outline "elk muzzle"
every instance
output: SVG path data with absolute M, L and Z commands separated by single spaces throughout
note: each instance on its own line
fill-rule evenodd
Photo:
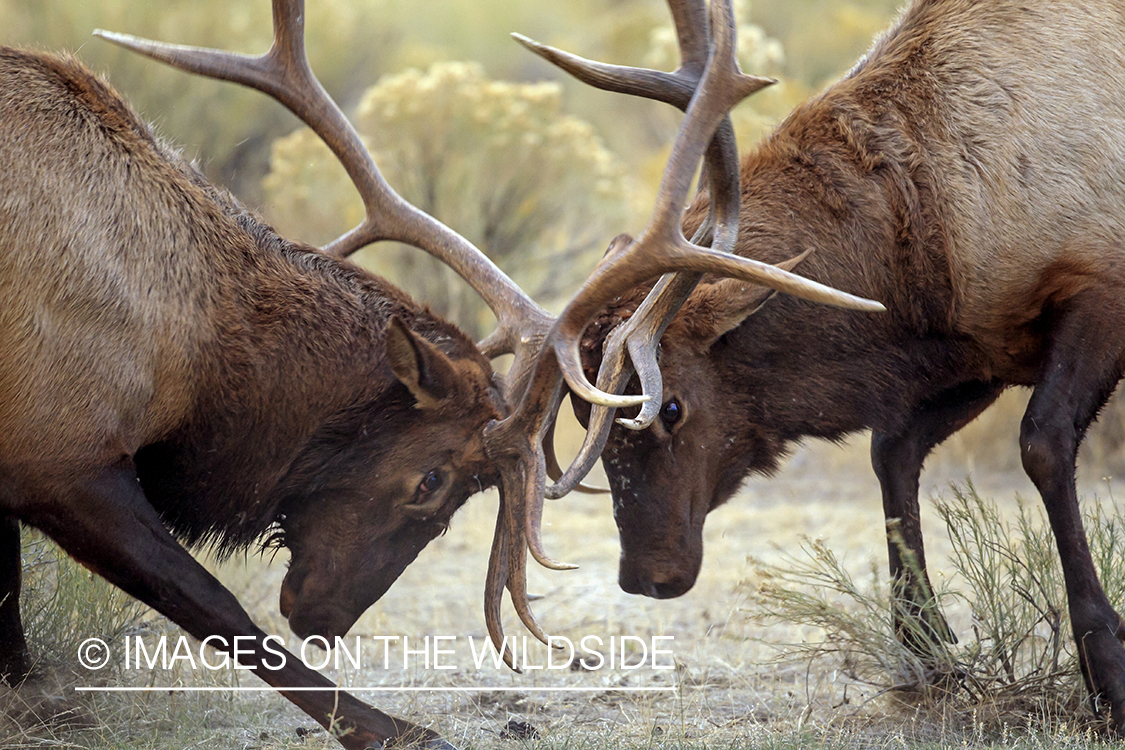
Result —
M 324 637 L 331 645 L 336 637 L 345 635 L 366 608 L 349 607 L 346 602 L 341 602 L 338 589 L 334 594 L 298 568 L 291 568 L 281 586 L 279 607 L 282 615 L 286 618 L 293 633 L 303 639 L 316 636 Z
M 678 597 L 688 592 L 693 586 L 697 578 L 702 560 L 701 555 L 696 561 L 659 559 L 644 556 L 632 557 L 623 553 L 619 565 L 619 587 L 628 594 L 637 594 L 656 599 L 666 599 Z
M 657 599 L 666 599 L 681 596 L 692 588 L 701 569 L 703 546 L 701 518 L 697 528 L 690 517 L 683 519 L 684 523 L 663 527 L 642 512 L 644 506 L 633 501 L 615 511 L 622 551 L 619 563 L 619 585 L 626 593 L 637 594 Z

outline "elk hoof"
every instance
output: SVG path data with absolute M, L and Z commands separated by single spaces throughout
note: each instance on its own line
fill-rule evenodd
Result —
M 33 676 L 33 667 L 29 652 L 25 649 L 18 649 L 0 658 L 0 683 L 6 684 L 12 688 L 20 687 L 28 678 Z
M 1079 640 L 1082 672 L 1091 696 L 1091 706 L 1096 713 L 1107 717 L 1111 731 L 1118 737 L 1125 737 L 1125 651 L 1112 628 L 1104 628 L 1087 634 Z
M 540 731 L 533 725 L 527 722 L 512 719 L 507 722 L 505 727 L 500 734 L 500 739 L 517 739 L 521 740 L 538 739 L 541 735 Z

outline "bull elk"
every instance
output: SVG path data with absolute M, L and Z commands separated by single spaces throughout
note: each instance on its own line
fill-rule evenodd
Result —
M 228 647 L 241 638 L 240 657 L 256 674 L 353 748 L 416 739 L 435 747 L 448 746 L 435 733 L 368 708 L 287 654 L 279 669 L 277 651 L 229 592 L 190 556 L 183 543 L 229 553 L 263 538 L 292 552 L 279 606 L 296 635 L 340 636 L 383 593 L 474 491 L 499 484 L 501 504 L 486 586 L 485 622 L 500 646 L 499 596 L 506 585 L 528 629 L 545 639 L 527 604 L 525 553 L 554 568 L 537 535 L 543 495 L 575 486 L 573 469 L 564 483 L 546 488 L 546 474 L 560 474 L 550 447 L 550 428 L 566 383 L 580 396 L 611 405 L 633 402 L 591 388 L 582 373 L 577 341 L 588 322 L 617 295 L 662 272 L 718 272 L 828 303 L 871 308 L 872 304 L 764 264 L 684 242 L 661 253 L 647 244 L 625 247 L 598 268 L 558 319 L 548 316 L 468 241 L 405 202 L 387 185 L 353 129 L 313 76 L 304 57 L 302 0 L 274 0 L 274 44 L 260 57 L 168 45 L 102 32 L 108 39 L 187 71 L 251 86 L 281 101 L 325 140 L 345 167 L 368 209 L 363 224 L 320 250 L 283 238 L 156 138 L 114 91 L 71 58 L 0 48 L 0 329 L 0 676 L 17 683 L 32 667 L 19 613 L 21 522 L 41 529 L 74 558 L 201 639 L 218 635 Z M 344 258 L 367 243 L 389 239 L 416 245 L 451 265 L 496 311 L 499 329 L 478 347 L 459 330 Z M 690 90 L 700 86 L 673 157 L 655 224 L 677 228 L 692 173 L 726 111 L 763 82 L 740 74 L 733 62 L 731 9 L 717 4 L 715 44 L 702 40 Z M 514 352 L 515 361 L 505 378 L 492 373 L 490 358 Z
M 1125 732 L 1125 626 L 1099 584 L 1078 510 L 1074 475 L 1078 443 L 1125 371 L 1125 183 L 1124 8 L 1116 2 L 916 0 L 845 78 L 797 109 L 741 165 L 737 255 L 773 263 L 788 261 L 812 279 L 884 302 L 886 315 L 856 316 L 819 308 L 739 282 L 677 274 L 651 290 L 641 285 L 604 310 L 582 340 L 588 369 L 601 362 L 600 386 L 621 391 L 633 369 L 622 353 L 636 351 L 645 394 L 654 396 L 637 417 L 611 423 L 608 410 L 577 405 L 593 432 L 610 433 L 602 456 L 611 484 L 622 547 L 619 583 L 626 591 L 661 598 L 679 596 L 692 587 L 701 566 L 704 516 L 729 498 L 749 472 L 771 473 L 793 443 L 808 436 L 832 440 L 871 429 L 871 454 L 888 520 L 900 519 L 903 538 L 924 568 L 915 581 L 892 543 L 889 564 L 902 598 L 935 637 L 953 638 L 943 617 L 928 601 L 917 497 L 921 467 L 931 449 L 972 420 L 1011 385 L 1034 388 L 1019 435 L 1023 466 L 1043 498 L 1062 560 L 1071 622 L 1092 704 L 1106 706 L 1115 731 Z M 589 83 L 682 105 L 683 98 L 644 89 L 657 74 L 595 63 L 544 47 L 540 52 Z M 688 230 L 703 224 L 710 200 L 704 195 L 689 209 L 684 224 Z M 638 310 L 644 310 L 647 327 L 632 325 Z

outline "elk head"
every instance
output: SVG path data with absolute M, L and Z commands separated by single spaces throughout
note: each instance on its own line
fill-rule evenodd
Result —
M 613 508 L 621 543 L 619 584 L 625 592 L 657 598 L 672 598 L 686 593 L 694 584 L 702 563 L 705 516 L 732 496 L 748 470 L 772 473 L 785 446 L 778 436 L 761 426 L 766 420 L 760 417 L 750 426 L 742 416 L 754 410 L 753 405 L 733 404 L 731 384 L 747 377 L 744 369 L 732 374 L 723 353 L 729 335 L 776 295 L 773 290 L 731 278 L 698 284 L 663 332 L 659 350 L 660 401 L 647 418 L 634 414 L 621 417 L 610 430 L 601 455 L 614 498 Z M 587 332 L 582 345 L 586 371 L 597 371 L 608 333 L 620 326 L 628 326 L 643 295 L 643 288 L 610 309 Z M 701 226 L 705 204 L 698 200 L 685 218 L 685 226 Z M 807 251 L 775 266 L 790 272 L 811 254 Z M 590 407 L 575 401 L 576 414 L 584 424 L 590 419 Z
M 283 495 L 273 542 L 290 548 L 291 562 L 280 592 L 280 610 L 298 636 L 320 635 L 328 639 L 345 634 L 364 611 L 380 598 L 427 544 L 447 529 L 453 514 L 482 487 L 494 485 L 497 478 L 485 453 L 481 435 L 485 423 L 502 417 L 504 409 L 492 379 L 489 364 L 467 337 L 451 337 L 457 356 L 451 356 L 392 317 L 385 333 L 388 361 L 398 383 L 394 393 L 381 395 L 375 403 L 341 411 L 311 439 L 283 482 Z
M 612 486 L 615 514 L 623 546 L 620 582 L 625 591 L 665 598 L 683 594 L 694 582 L 702 560 L 702 518 L 734 491 L 740 480 L 729 468 L 730 451 L 753 451 L 750 441 L 719 424 L 722 404 L 690 403 L 680 394 L 679 382 L 722 401 L 718 381 L 701 354 L 778 291 L 816 302 L 862 311 L 882 311 L 884 306 L 792 275 L 789 271 L 808 256 L 808 251 L 776 266 L 734 256 L 740 218 L 740 178 L 733 129 L 725 112 L 743 98 L 773 81 L 742 76 L 733 53 L 733 15 L 728 4 L 712 3 L 709 23 L 702 2 L 669 0 L 682 56 L 682 66 L 672 73 L 601 64 L 522 39 L 526 46 L 586 83 L 606 90 L 664 101 L 688 112 L 666 169 L 652 222 L 636 241 L 626 235 L 614 240 L 599 271 L 617 274 L 619 295 L 643 302 L 601 311 L 611 323 L 589 333 L 582 345 L 590 374 L 592 353 L 597 363 L 597 388 L 620 395 L 635 376 L 641 393 L 639 413 L 612 423 L 613 409 L 567 379 L 573 391 L 584 398 L 573 402 L 579 419 L 587 428 L 587 438 L 575 461 L 548 495 L 557 497 L 588 471 L 600 453 Z M 741 288 L 737 304 L 685 319 L 706 319 L 714 329 L 675 338 L 683 347 L 660 346 L 664 334 L 706 273 L 729 277 L 716 285 L 734 284 Z M 698 206 L 707 207 L 707 216 L 682 221 L 690 177 L 705 154 Z M 676 499 L 665 503 L 638 498 L 629 477 L 644 476 L 646 488 L 658 487 Z M 658 257 L 663 275 L 645 296 L 639 276 L 655 277 Z M 697 227 L 690 242 L 683 237 L 683 224 Z M 673 445 L 683 449 L 676 461 L 666 460 Z M 757 455 L 776 457 L 777 448 Z M 586 383 L 581 369 L 572 378 Z M 583 317 L 583 330 L 596 313 Z M 647 273 L 631 274 L 643 265 Z M 610 406 L 625 406 L 623 398 Z
M 274 0 L 275 42 L 269 53 L 255 58 L 216 51 L 157 44 L 121 35 L 102 34 L 120 44 L 187 71 L 251 86 L 279 100 L 315 131 L 336 154 L 360 192 L 367 212 L 363 224 L 321 249 L 328 255 L 343 257 L 372 242 L 389 239 L 422 248 L 450 266 L 484 298 L 498 318 L 498 329 L 479 346 L 486 359 L 512 352 L 515 360 L 498 387 L 506 407 L 498 418 L 487 418 L 480 432 L 444 461 L 472 468 L 481 484 L 465 487 L 464 476 L 447 494 L 411 496 L 429 482 L 429 474 L 416 472 L 417 486 L 387 489 L 405 493 L 401 511 L 427 516 L 422 526 L 378 527 L 393 550 L 374 564 L 386 572 L 365 577 L 351 605 L 322 621 L 306 613 L 302 600 L 337 581 L 329 571 L 342 555 L 304 561 L 301 517 L 285 515 L 281 523 L 288 544 L 296 545 L 294 566 L 283 588 L 282 605 L 297 629 L 334 632 L 348 625 L 367 600 L 376 598 L 428 539 L 438 532 L 470 491 L 493 482 L 500 486 L 500 510 L 486 585 L 485 617 L 491 637 L 504 654 L 499 612 L 502 589 L 506 586 L 525 625 L 542 640 L 547 640 L 530 611 L 526 590 L 526 552 L 551 569 L 570 567 L 550 560 L 542 548 L 539 532 L 544 496 L 558 497 L 575 488 L 600 453 L 612 409 L 660 398 L 654 351 L 659 334 L 704 272 L 750 281 L 820 302 L 877 310 L 881 306 L 826 287 L 770 265 L 732 255 L 738 220 L 737 155 L 726 111 L 770 81 L 741 74 L 734 57 L 734 23 L 729 1 L 714 0 L 710 20 L 701 0 L 671 2 L 685 63 L 672 75 L 599 66 L 519 38 L 534 51 L 600 86 L 671 102 L 688 112 L 665 173 L 653 219 L 636 241 L 623 235 L 557 319 L 531 300 L 481 252 L 452 230 L 405 202 L 385 182 L 358 135 L 310 72 L 304 53 L 302 8 L 299 0 Z M 583 375 L 578 343 L 587 324 L 613 299 L 642 283 L 671 272 L 683 272 L 658 284 L 672 290 L 625 327 L 638 335 L 617 339 L 618 355 L 608 355 L 596 388 Z M 599 407 L 579 459 L 563 474 L 551 451 L 551 428 L 565 388 Z M 684 238 L 679 222 L 693 176 L 706 150 L 713 209 L 709 222 L 690 243 Z M 629 347 L 645 387 L 642 396 L 620 396 L 632 372 L 621 354 Z M 424 408 L 435 394 L 409 387 L 414 368 L 404 354 L 396 372 Z M 546 487 L 547 474 L 558 477 L 558 484 Z M 471 430 L 478 417 L 459 423 Z M 480 444 L 488 465 L 478 462 Z M 375 466 L 366 480 L 377 483 Z M 348 523 L 345 509 L 337 523 Z
M 693 586 L 702 565 L 704 521 L 708 513 L 726 501 L 740 486 L 747 467 L 768 472 L 775 468 L 783 444 L 770 431 L 747 425 L 744 406 L 732 404 L 731 378 L 720 352 L 715 357 L 712 350 L 725 348 L 723 337 L 772 296 L 769 290 L 730 280 L 699 285 L 663 335 L 658 356 L 663 398 L 652 422 L 637 430 L 636 408 L 611 427 L 601 456 L 614 498 L 613 508 L 621 543 L 619 584 L 624 591 L 660 599 L 681 596 Z M 599 326 L 592 326 L 582 344 L 588 369 L 596 370 L 606 329 L 622 324 L 621 317 L 630 315 L 627 308 L 608 312 Z M 575 401 L 575 412 L 584 424 L 590 421 L 590 405 Z M 639 387 L 634 379 L 630 391 Z

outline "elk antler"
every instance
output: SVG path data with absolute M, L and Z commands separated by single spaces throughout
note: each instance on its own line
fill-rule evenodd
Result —
M 702 2 L 669 2 L 681 56 L 681 65 L 673 73 L 595 62 L 540 44 L 521 35 L 514 35 L 525 47 L 589 85 L 605 90 L 662 101 L 686 111 L 702 77 L 710 43 L 707 18 Z M 655 353 L 666 327 L 703 276 L 691 272 L 662 277 L 629 320 L 613 329 L 605 342 L 596 388 L 615 394 L 620 393 L 636 370 L 642 386 L 642 393 L 648 397 L 636 419 L 617 421 L 635 429 L 643 429 L 657 416 L 662 400 L 662 385 Z M 692 238 L 693 245 L 709 242 L 720 250 L 732 251 L 736 240 L 740 201 L 737 146 L 729 116 L 725 116 L 707 147 L 699 189 L 710 188 L 709 217 Z M 548 497 L 562 497 L 593 467 L 608 436 L 613 409 L 594 404 L 588 426 L 587 437 L 570 467 L 547 492 Z M 761 89 L 777 81 L 767 78 L 754 78 Z M 721 241 L 714 242 L 716 231 Z
M 98 29 L 94 34 L 124 47 L 187 72 L 251 87 L 279 101 L 301 119 L 330 147 L 357 188 L 365 207 L 364 222 L 322 248 L 323 253 L 344 258 L 368 244 L 391 239 L 423 249 L 454 269 L 489 305 L 499 320 L 497 331 L 489 337 L 485 350 L 488 357 L 511 352 L 525 358 L 538 352 L 537 340 L 550 326 L 554 319 L 532 300 L 478 248 L 439 221 L 406 201 L 386 182 L 354 128 L 311 71 L 304 47 L 304 0 L 273 0 L 274 41 L 269 51 L 259 57 L 217 50 L 156 42 Z
M 661 385 L 655 352 L 663 331 L 706 271 L 748 280 L 815 301 L 867 311 L 882 310 L 883 306 L 786 273 L 784 269 L 729 254 L 736 244 L 739 215 L 739 182 L 737 149 L 727 113 L 734 104 L 773 81 L 741 74 L 734 53 L 734 19 L 728 3 L 712 3 L 710 40 L 702 1 L 669 0 L 684 62 L 675 72 L 669 73 L 596 63 L 519 37 L 522 44 L 586 82 L 608 90 L 665 101 L 689 112 L 670 157 L 652 219 L 638 240 L 620 236 L 589 280 L 561 316 L 557 338 L 549 342 L 557 350 L 571 347 L 575 356 L 560 354 L 558 359 L 570 388 L 586 401 L 603 392 L 620 393 L 633 374 L 626 351 L 640 375 L 646 402 L 637 421 L 650 421 L 659 408 Z M 682 272 L 661 279 L 632 318 L 613 332 L 608 340 L 596 388 L 590 387 L 579 366 L 573 373 L 566 370 L 577 359 L 578 337 L 592 318 L 612 298 L 651 277 L 670 270 Z M 546 488 L 548 498 L 564 495 L 592 468 L 608 435 L 611 409 L 595 405 L 586 438 L 577 458 L 554 486 Z M 709 218 L 689 243 L 681 232 L 682 213 L 693 173 L 703 154 L 707 143 L 705 179 L 712 196 Z M 637 400 L 629 396 L 609 406 L 620 406 Z M 710 237 L 712 248 L 700 246 Z
M 794 276 L 785 270 L 729 254 L 737 239 L 739 201 L 737 155 L 730 123 L 708 151 L 714 204 L 708 225 L 689 244 L 679 227 L 691 180 L 709 142 L 733 105 L 765 84 L 764 80 L 741 75 L 735 59 L 733 14 L 728 0 L 712 3 L 712 44 L 707 44 L 701 3 L 670 2 L 687 60 L 683 75 L 653 73 L 647 81 L 675 81 L 668 85 L 632 84 L 628 78 L 621 86 L 665 100 L 682 102 L 684 91 L 690 92 L 690 103 L 666 169 L 652 220 L 638 241 L 622 235 L 548 332 L 539 355 L 524 372 L 514 365 L 509 375 L 510 392 L 522 394 L 510 417 L 485 427 L 486 450 L 507 479 L 526 469 L 526 508 L 522 526 L 515 521 L 516 504 L 508 510 L 508 535 L 503 540 L 498 526 L 489 578 L 495 582 L 501 575 L 500 561 L 509 560 L 522 571 L 524 542 L 541 565 L 557 567 L 543 552 L 540 529 L 544 496 L 560 497 L 584 476 L 603 447 L 609 429 L 590 430 L 578 462 L 550 489 L 533 477 L 543 477 L 545 443 L 561 397 L 563 379 L 579 397 L 611 407 L 642 402 L 660 383 L 653 350 L 665 326 L 705 272 L 749 280 L 813 300 L 862 309 L 882 309 L 881 305 Z M 651 342 L 645 355 L 642 347 L 633 355 L 649 384 L 645 397 L 620 397 L 589 386 L 580 366 L 578 339 L 595 314 L 615 297 L 655 276 L 674 271 L 687 272 L 658 284 L 659 292 L 635 324 Z M 619 393 L 630 375 L 623 366 L 598 380 Z M 504 649 L 497 608 L 494 601 L 488 629 L 498 649 Z M 604 84 L 613 78 L 609 73 L 623 69 L 596 65 L 591 68 Z M 714 234 L 713 249 L 699 246 L 707 234 Z M 509 499 L 513 488 L 506 478 L 501 493 Z M 505 545 L 518 544 L 517 553 Z M 701 57 L 707 61 L 699 73 Z
M 824 286 L 769 265 L 731 255 L 738 224 L 737 155 L 726 112 L 740 100 L 770 82 L 741 74 L 735 61 L 733 15 L 728 0 L 714 0 L 709 44 L 703 0 L 670 2 L 685 60 L 674 74 L 604 66 L 524 41 L 542 54 L 604 83 L 603 87 L 670 102 L 688 111 L 664 176 L 652 221 L 636 242 L 626 236 L 594 272 L 557 320 L 551 317 L 472 244 L 447 227 L 403 200 L 384 180 L 357 133 L 311 72 L 303 46 L 303 0 L 273 0 L 274 43 L 266 54 L 256 57 L 214 50 L 163 44 L 100 30 L 97 35 L 185 71 L 253 87 L 283 103 L 324 140 L 344 166 L 363 199 L 367 215 L 361 225 L 324 247 L 324 253 L 344 257 L 372 241 L 393 240 L 419 247 L 448 264 L 488 303 L 498 318 L 498 329 L 480 344 L 487 357 L 512 352 L 516 356 L 502 387 L 514 409 L 506 419 L 485 426 L 485 449 L 501 471 L 500 510 L 484 601 L 489 632 L 498 649 L 504 649 L 499 617 L 502 587 L 507 585 L 522 621 L 540 640 L 547 640 L 531 612 L 526 591 L 526 551 L 548 568 L 572 567 L 551 560 L 543 551 L 540 530 L 546 475 L 545 449 L 566 381 L 572 391 L 592 403 L 616 408 L 644 402 L 660 389 L 653 351 L 663 329 L 704 272 L 755 282 L 812 300 L 861 309 L 881 309 L 880 305 Z M 581 369 L 578 338 L 595 314 L 615 297 L 641 283 L 671 271 L 680 273 L 659 283 L 653 301 L 629 328 L 637 333 L 622 338 L 646 384 L 643 396 L 618 396 L 630 374 L 621 354 L 619 368 L 598 378 L 605 391 L 591 386 Z M 680 218 L 693 174 L 719 123 L 723 124 L 707 153 L 713 204 L 711 219 L 690 243 L 681 235 Z M 553 497 L 574 486 L 585 472 L 576 464 L 550 491 Z M 584 445 L 583 454 L 597 456 L 605 436 Z M 713 248 L 700 246 L 713 233 Z
M 377 240 L 394 240 L 423 249 L 450 266 L 486 301 L 498 318 L 498 328 L 480 346 L 487 357 L 514 352 L 513 372 L 527 374 L 542 348 L 543 339 L 555 321 L 474 245 L 439 221 L 405 201 L 387 184 L 354 128 L 317 79 L 309 66 L 304 45 L 304 0 L 272 0 L 274 41 L 265 55 L 251 56 L 218 50 L 156 42 L 98 29 L 95 34 L 123 47 L 185 71 L 254 88 L 285 105 L 329 146 L 359 191 L 365 207 L 365 221 L 321 249 L 323 253 L 342 258 Z M 511 515 L 507 523 L 497 523 L 497 539 L 510 530 L 514 537 L 500 546 L 494 545 L 486 596 L 486 611 L 497 613 L 504 583 L 512 591 L 513 603 L 525 625 L 541 640 L 547 640 L 531 613 L 526 593 L 526 547 L 523 536 L 525 498 L 542 491 L 545 482 L 541 460 L 528 473 L 522 466 L 510 467 L 501 484 L 501 511 Z M 507 379 L 503 387 L 506 394 L 519 393 L 524 381 Z M 537 559 L 556 570 L 574 567 L 549 560 L 540 550 Z M 526 483 L 541 489 L 528 490 Z M 544 437 L 536 432 L 537 443 Z
M 710 44 L 707 17 L 702 2 L 669 2 L 681 55 L 681 65 L 672 73 L 595 62 L 546 46 L 521 35 L 513 35 L 525 47 L 589 85 L 606 90 L 664 102 L 686 111 L 703 75 Z M 631 318 L 613 329 L 606 339 L 596 385 L 599 390 L 619 395 L 635 372 L 641 381 L 641 392 L 648 397 L 635 419 L 617 421 L 641 430 L 656 418 L 662 402 L 662 383 L 655 353 L 666 327 L 700 281 L 702 274 L 688 273 L 663 275 Z M 737 146 L 729 116 L 725 116 L 707 147 L 699 188 L 709 187 L 711 197 L 708 218 L 691 239 L 694 245 L 710 241 L 714 248 L 733 250 L 737 232 L 740 202 Z M 595 404 L 592 408 L 584 442 L 568 470 L 555 477 L 556 483 L 546 489 L 546 497 L 557 498 L 569 493 L 595 464 L 607 439 L 615 408 Z M 775 83 L 773 79 L 757 78 L 760 89 Z M 715 230 L 726 242 L 714 243 Z

